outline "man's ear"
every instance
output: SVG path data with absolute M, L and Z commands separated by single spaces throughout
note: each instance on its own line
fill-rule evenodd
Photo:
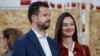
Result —
M 31 16 L 32 22 L 37 22 L 37 16 L 36 15 L 33 15 Z

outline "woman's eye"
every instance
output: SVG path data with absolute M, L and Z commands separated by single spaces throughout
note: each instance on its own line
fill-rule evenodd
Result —
M 71 24 L 69 24 L 73 26 L 75 24 L 73 23 Z
M 63 24 L 63 26 L 67 26 L 67 24 Z

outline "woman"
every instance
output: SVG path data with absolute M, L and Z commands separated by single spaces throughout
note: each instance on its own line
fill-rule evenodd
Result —
M 3 41 L 4 49 L 6 49 L 6 52 L 2 55 L 5 56 L 12 56 L 12 47 L 15 40 L 23 34 L 23 32 L 18 29 L 12 28 L 7 28 L 3 30 Z
M 70 13 L 66 12 L 63 13 L 59 16 L 56 24 L 55 33 L 55 38 L 59 44 L 60 52 L 61 56 L 90 56 L 90 52 L 88 46 L 84 45 L 82 45 L 78 42 L 77 35 L 77 30 L 75 21 L 73 17 Z

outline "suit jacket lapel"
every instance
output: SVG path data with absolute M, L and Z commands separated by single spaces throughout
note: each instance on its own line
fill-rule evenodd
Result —
M 40 56 L 45 56 L 44 52 L 41 45 L 40 44 L 39 39 L 38 41 L 37 37 L 33 31 L 34 30 L 30 30 L 28 33 L 28 37 L 29 37 L 33 44 L 36 48 L 40 54 Z
M 51 37 L 47 37 L 47 38 L 50 48 L 52 55 L 52 56 L 56 56 L 57 52 L 55 49 L 53 41 L 49 38 Z

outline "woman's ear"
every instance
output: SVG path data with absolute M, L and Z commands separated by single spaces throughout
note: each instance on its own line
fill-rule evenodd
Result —
M 31 16 L 32 22 L 37 22 L 37 16 L 36 15 L 33 15 Z

